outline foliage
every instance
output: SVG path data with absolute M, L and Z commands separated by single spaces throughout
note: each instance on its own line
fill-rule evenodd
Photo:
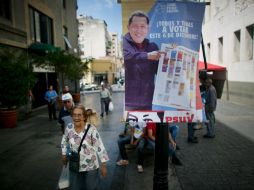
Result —
M 0 46 L 0 51 L 0 97 L 1 107 L 11 109 L 25 104 L 27 100 L 27 95 L 28 91 L 34 84 L 35 78 L 32 69 L 28 67 L 28 59 L 26 54 L 22 52 L 9 48 Z
M 68 79 L 73 80 L 81 79 L 84 74 L 84 73 L 88 71 L 88 63 L 90 62 L 81 62 L 80 58 L 63 50 L 59 50 L 61 51 L 49 52 L 44 56 L 37 56 L 33 61 L 33 62 L 36 66 L 43 67 L 49 67 L 53 66 L 54 67 L 56 72 L 59 73 L 63 73 Z
M 72 64 L 69 65 L 68 69 L 68 73 L 65 73 L 67 77 L 71 80 L 77 80 L 81 79 L 84 75 L 89 70 L 88 65 L 91 60 L 87 59 L 86 59 L 83 61 L 82 62 L 80 58 L 75 57 L 75 58 L 72 63 Z

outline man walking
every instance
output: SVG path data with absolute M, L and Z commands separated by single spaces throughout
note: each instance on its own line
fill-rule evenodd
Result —
M 214 111 L 216 110 L 217 102 L 217 95 L 215 87 L 212 84 L 212 79 L 208 78 L 207 78 L 205 82 L 206 88 L 206 98 L 205 109 L 206 117 L 209 122 L 207 124 L 207 134 L 204 135 L 204 138 L 214 138 L 215 136 L 215 118 Z
M 48 90 L 45 94 L 45 97 L 44 97 L 47 102 L 48 106 L 48 113 L 50 122 L 52 119 L 52 115 L 55 121 L 56 119 L 57 121 L 56 112 L 56 102 L 58 95 L 54 89 L 53 90 L 53 85 L 50 85 L 49 89 Z

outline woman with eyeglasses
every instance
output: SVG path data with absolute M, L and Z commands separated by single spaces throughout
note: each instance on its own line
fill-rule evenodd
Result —
M 66 167 L 68 162 L 66 153 L 67 151 L 67 146 L 69 143 L 71 152 L 78 153 L 78 150 L 80 146 L 79 158 L 79 166 L 78 171 L 73 171 L 70 167 L 70 190 L 79 190 L 83 189 L 90 190 L 95 190 L 99 181 L 99 167 L 100 167 L 102 177 L 105 177 L 107 173 L 106 163 L 109 159 L 105 148 L 101 138 L 96 128 L 91 120 L 95 113 L 90 110 L 85 110 L 84 106 L 80 106 L 74 107 L 72 114 L 73 123 L 68 124 L 63 135 L 61 144 L 62 150 L 62 157 L 63 163 Z M 84 135 L 85 135 L 84 139 L 81 146 L 80 144 Z M 99 160 L 100 158 L 101 166 L 99 166 Z

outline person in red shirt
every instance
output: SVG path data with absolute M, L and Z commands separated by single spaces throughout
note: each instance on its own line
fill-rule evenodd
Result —
M 150 147 L 154 150 L 155 148 L 156 127 L 156 123 L 147 123 L 147 146 Z M 172 164 L 178 165 L 182 165 L 182 164 L 178 157 L 176 155 L 176 151 L 175 153 L 176 148 L 176 144 L 171 135 L 170 128 L 169 130 L 169 156 L 171 156 L 172 160 Z M 143 151 L 145 146 L 145 142 L 143 146 L 142 147 L 140 142 L 140 146 L 138 148 L 138 165 L 137 167 L 139 172 L 143 172 L 143 168 L 144 156 Z

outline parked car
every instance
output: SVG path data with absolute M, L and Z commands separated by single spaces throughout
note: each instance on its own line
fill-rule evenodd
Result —
M 83 90 L 87 91 L 92 90 L 97 90 L 98 89 L 98 85 L 96 84 L 91 83 L 93 84 L 84 83 L 86 84 L 81 86 L 81 91 L 85 91 Z
M 123 79 L 125 78 L 122 78 L 118 80 L 118 84 L 119 83 L 122 85 L 124 85 L 125 80 Z

